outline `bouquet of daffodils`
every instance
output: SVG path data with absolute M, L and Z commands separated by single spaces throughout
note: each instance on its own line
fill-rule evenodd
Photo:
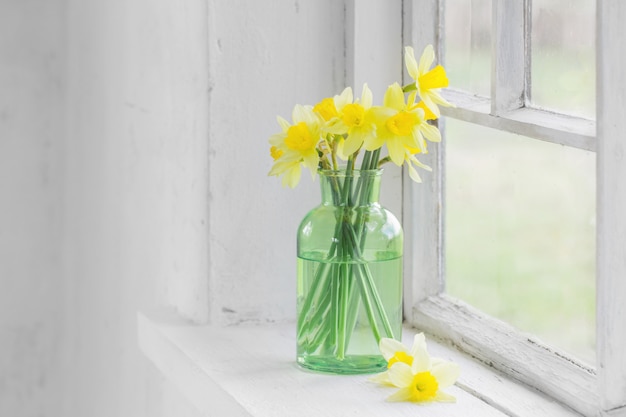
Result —
M 292 123 L 279 116 L 277 120 L 283 131 L 270 137 L 271 155 L 275 162 L 268 175 L 282 177 L 282 184 L 294 188 L 300 180 L 302 166 L 307 167 L 315 178 L 318 169 L 341 169 L 337 159 L 346 161 L 345 170 L 352 169 L 361 150 L 365 150 L 361 164 L 361 170 L 376 169 L 390 161 L 399 166 L 406 164 L 411 178 L 417 182 L 422 182 L 416 168 L 431 169 L 417 159 L 415 155 L 428 153 L 426 140 L 437 143 L 442 139 L 438 128 L 429 122 L 437 119 L 440 114 L 438 106 L 452 106 L 440 94 L 440 89 L 448 86 L 448 80 L 444 69 L 440 64 L 431 69 L 435 57 L 433 48 L 430 44 L 425 49 L 418 64 L 412 47 L 405 47 L 405 62 L 407 70 L 414 82 L 402 87 L 397 83 L 390 85 L 385 93 L 382 106 L 374 106 L 372 94 L 366 83 L 359 99 L 355 99 L 350 86 L 337 96 L 326 98 L 314 106 L 295 105 L 292 114 Z M 381 150 L 386 145 L 388 155 L 382 157 Z
M 329 204 L 334 207 L 329 227 L 315 228 L 310 224 L 299 232 L 298 257 L 307 263 L 299 264 L 299 275 L 298 324 L 298 359 L 301 365 L 309 368 L 341 373 L 372 372 L 385 364 L 381 356 L 371 360 L 377 362 L 368 368 L 364 364 L 362 350 L 358 359 L 348 351 L 351 339 L 368 339 L 375 351 L 382 337 L 394 338 L 401 329 L 401 276 L 402 232 L 398 222 L 389 223 L 389 216 L 383 215 L 378 223 L 372 221 L 376 214 L 368 209 L 377 191 L 379 168 L 389 161 L 401 167 L 406 163 L 411 179 L 422 182 L 416 168 L 431 170 L 415 156 L 427 153 L 427 141 L 438 142 L 442 139 L 438 128 L 432 123 L 440 114 L 438 106 L 452 106 L 438 92 L 449 83 L 444 69 L 440 64 L 431 69 L 435 57 L 432 46 L 427 46 L 418 63 L 411 47 L 405 47 L 405 64 L 413 82 L 403 87 L 396 83 L 388 87 L 381 106 L 373 106 L 372 91 L 364 84 L 360 99 L 355 99 L 349 86 L 338 95 L 324 99 L 314 106 L 295 105 L 291 123 L 278 116 L 282 132 L 271 136 L 271 154 L 275 162 L 269 174 L 282 177 L 283 186 L 295 187 L 300 180 L 302 167 L 307 167 L 314 177 L 320 171 L 325 177 Z M 394 308 L 386 308 L 385 287 L 395 281 L 400 291 L 394 293 Z M 304 241 L 316 233 L 313 229 L 329 231 L 321 234 L 321 244 L 310 249 Z M 358 316 L 367 316 L 365 329 L 371 328 L 368 337 L 354 336 L 357 328 L 362 329 Z M 384 221 L 387 225 L 382 238 L 368 240 Z M 382 270 L 383 261 L 389 261 L 389 270 Z M 354 363 L 350 370 L 345 370 L 350 357 Z M 371 240 L 383 248 L 372 248 Z M 393 238 L 391 230 L 399 230 Z

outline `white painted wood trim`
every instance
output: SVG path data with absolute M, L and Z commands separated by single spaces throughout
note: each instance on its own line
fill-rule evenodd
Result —
M 253 417 L 241 405 L 212 378 L 195 363 L 191 362 L 186 350 L 182 348 L 176 339 L 165 332 L 169 329 L 189 328 L 192 324 L 176 315 L 166 312 L 152 313 L 150 318 L 140 313 L 138 317 L 138 338 L 139 346 L 144 355 L 153 361 L 157 367 L 173 385 L 177 386 L 186 397 L 199 411 L 208 416 Z
M 444 295 L 431 297 L 414 307 L 414 321 L 420 329 L 448 340 L 463 351 L 494 368 L 499 370 L 522 382 L 526 383 L 570 406 L 585 415 L 596 415 L 598 399 L 596 375 L 591 367 L 576 362 L 557 350 L 548 347 L 531 335 L 522 333 L 503 322 L 494 319 L 469 306 Z
M 621 408 L 611 410 L 609 411 L 605 411 L 601 412 L 600 416 L 603 417 L 626 417 L 626 407 L 619 407 Z
M 626 73 L 624 69 L 626 53 L 626 38 L 624 34 L 624 23 L 626 19 L 626 2 L 606 0 L 597 2 L 597 108 L 598 130 L 597 165 L 597 358 L 602 409 L 606 411 L 614 410 L 611 415 L 626 416 L 626 217 L 626 126 Z
M 384 399 L 394 391 L 369 382 L 366 375 L 344 376 L 325 375 L 302 371 L 295 366 L 295 324 L 247 325 L 225 327 L 190 324 L 165 311 L 138 315 L 139 345 L 143 352 L 164 375 L 170 380 L 207 416 L 298 417 L 344 417 L 348 415 L 402 417 L 576 417 L 575 413 L 541 394 L 517 383 L 445 345 L 428 338 L 429 354 L 460 364 L 461 376 L 456 386 L 445 390 L 457 398 L 457 404 L 431 404 L 420 406 L 410 403 L 388 403 Z M 404 328 L 403 343 L 411 345 L 416 330 Z
M 346 85 L 352 86 L 355 90 L 355 95 L 359 96 L 361 92 L 361 87 L 366 81 L 375 94 L 375 100 L 382 102 L 382 95 L 388 86 L 394 82 L 401 82 L 402 70 L 402 0 L 391 0 L 384 2 L 376 0 L 345 0 L 346 14 L 345 34 L 346 40 L 345 50 L 346 58 Z M 396 45 L 390 49 L 389 45 Z
M 433 168 L 433 172 L 425 172 L 422 176 L 423 184 L 415 184 L 405 171 L 403 181 L 403 213 L 402 220 L 405 233 L 404 279 L 404 313 L 406 321 L 412 319 L 412 306 L 431 295 L 439 294 L 444 288 L 443 278 L 444 274 L 443 253 L 444 246 L 443 237 L 443 194 L 445 144 L 441 143 L 431 147 L 423 161 Z M 433 44 L 438 58 L 442 58 L 443 52 L 439 41 L 443 15 L 441 0 L 425 0 L 418 2 L 408 0 L 403 2 L 403 19 L 404 23 L 403 44 L 413 46 L 418 55 L 427 44 Z M 405 71 L 404 85 L 411 81 Z
M 525 107 L 495 115 L 491 114 L 491 101 L 487 98 L 456 90 L 448 89 L 443 92 L 445 98 L 457 106 L 453 108 L 442 108 L 442 114 L 445 116 L 480 125 L 549 142 L 573 147 L 590 151 L 596 151 L 596 125 L 595 121 L 573 116 L 551 112 L 539 109 Z
M 525 102 L 528 69 L 526 49 L 527 45 L 527 32 L 526 28 L 528 5 L 529 0 L 512 1 L 508 0 L 493 0 L 492 7 L 492 61 L 491 92 L 492 97 L 491 106 L 491 113 L 496 115 L 523 107 Z

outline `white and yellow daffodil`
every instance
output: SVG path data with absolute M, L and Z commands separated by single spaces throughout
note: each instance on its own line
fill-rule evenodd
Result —
M 338 113 L 337 117 L 330 124 L 329 128 L 332 133 L 339 134 L 346 134 L 345 140 L 342 144 L 341 155 L 346 157 L 356 152 L 363 144 L 365 139 L 370 136 L 374 135 L 375 127 L 373 116 L 371 112 L 373 97 L 372 93 L 367 84 L 364 83 L 360 99 L 353 100 L 353 95 L 350 87 L 346 88 L 340 95 L 334 97 L 334 104 Z
M 371 151 L 386 145 L 391 161 L 400 166 L 405 162 L 406 148 L 418 148 L 422 153 L 426 153 L 426 143 L 424 138 L 437 143 L 442 139 L 439 130 L 425 121 L 425 111 L 415 104 L 416 92 L 410 93 L 406 103 L 402 89 L 397 82 L 388 87 L 383 100 L 383 106 L 372 108 L 376 124 L 376 135 L 369 136 L 365 139 L 364 146 L 366 150 Z
M 415 335 L 412 348 L 410 349 L 401 342 L 391 338 L 381 338 L 379 345 L 379 349 L 389 368 L 398 362 L 402 362 L 411 365 L 413 361 L 414 356 L 421 351 L 422 346 L 425 345 L 425 339 L 424 334 L 420 333 Z M 370 381 L 380 383 L 386 385 L 392 385 L 388 377 L 388 370 L 370 377 Z
M 426 107 L 439 118 L 440 113 L 438 105 L 449 107 L 453 105 L 447 101 L 440 95 L 439 90 L 448 86 L 449 82 L 444 68 L 440 65 L 435 66 L 434 68 L 430 69 L 435 59 L 434 49 L 432 45 L 428 45 L 424 50 L 420 58 L 419 65 L 416 61 L 413 48 L 409 46 L 405 47 L 405 64 L 409 74 L 415 81 L 415 86 L 419 96 L 423 101 Z
M 379 345 L 382 354 L 388 363 L 388 370 L 381 374 L 371 378 L 372 381 L 400 388 L 397 392 L 388 397 L 387 401 L 403 401 L 424 402 L 431 401 L 454 402 L 456 398 L 441 391 L 454 384 L 458 377 L 460 372 L 458 365 L 438 358 L 431 358 L 427 350 L 425 336 L 421 332 L 415 336 L 413 345 L 410 350 L 402 343 L 392 339 L 382 338 Z
M 313 110 L 311 106 L 296 105 L 293 110 L 292 115 L 293 124 L 279 116 L 277 120 L 282 129 L 282 132 L 271 136 L 269 141 L 272 146 L 271 153 L 275 161 L 274 165 L 268 174 L 274 176 L 287 175 L 283 180 L 283 185 L 288 185 L 293 188 L 299 182 L 301 165 L 310 169 L 314 177 L 316 175 L 319 162 L 319 156 L 317 148 L 320 141 L 320 135 L 321 119 Z

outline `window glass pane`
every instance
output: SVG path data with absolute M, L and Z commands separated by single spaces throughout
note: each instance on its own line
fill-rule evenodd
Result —
M 595 0 L 532 0 L 532 52 L 531 97 L 532 105 L 589 118 L 595 118 Z
M 491 41 L 491 0 L 446 0 L 445 15 L 445 66 L 452 87 L 488 97 L 490 93 Z
M 446 278 L 447 292 L 487 313 L 537 336 L 546 343 L 576 355 L 590 363 L 594 362 L 595 324 L 595 155 L 589 152 L 519 136 L 463 122 L 446 119 Z

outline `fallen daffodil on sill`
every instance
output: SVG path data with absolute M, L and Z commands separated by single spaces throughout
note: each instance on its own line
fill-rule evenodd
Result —
M 407 401 L 419 403 L 428 402 L 456 402 L 455 397 L 442 391 L 453 385 L 459 377 L 460 371 L 458 365 L 439 358 L 431 358 L 427 350 L 425 337 L 422 332 L 415 336 L 413 345 L 411 349 L 394 339 L 382 338 L 380 342 L 381 353 L 388 363 L 388 370 L 369 379 L 382 385 L 400 388 L 396 392 L 388 397 L 387 401 Z

